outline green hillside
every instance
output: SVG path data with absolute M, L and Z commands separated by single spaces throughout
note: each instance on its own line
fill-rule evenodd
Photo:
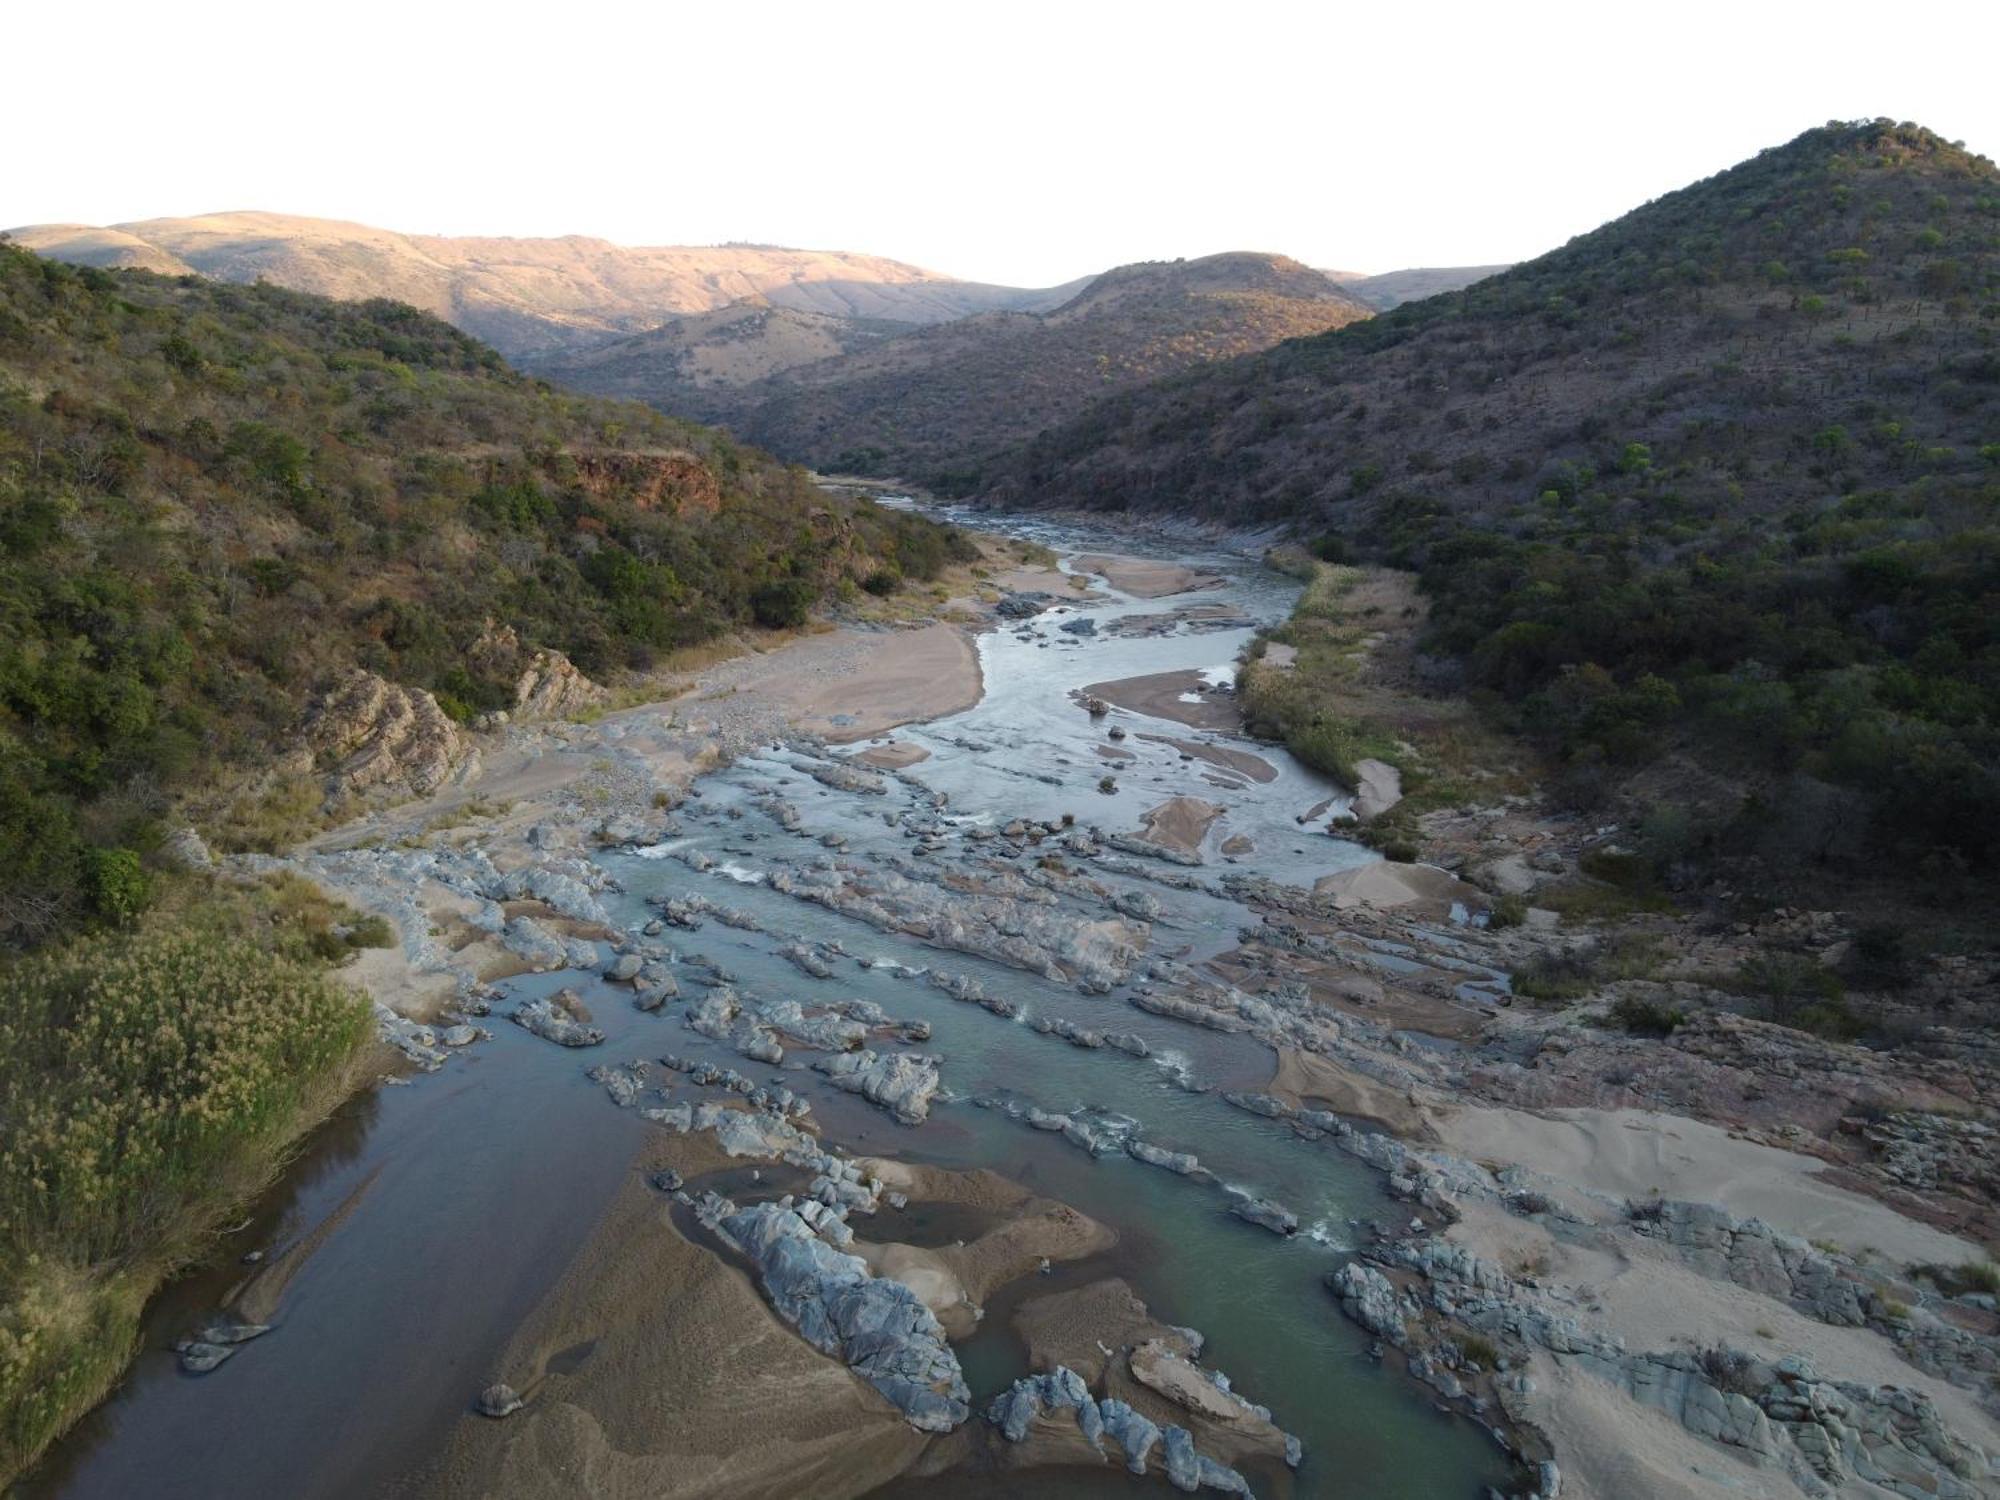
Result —
M 145 855 L 178 798 L 282 746 L 312 690 L 349 663 L 433 692 L 456 717 L 511 703 L 510 683 L 470 663 L 465 652 L 490 623 L 513 627 L 525 644 L 559 649 L 597 678 L 648 668 L 663 655 L 744 623 L 795 624 L 818 601 L 890 565 L 909 578 L 936 574 L 954 540 L 927 522 L 825 497 L 801 472 L 643 407 L 563 396 L 508 369 L 489 348 L 400 303 L 339 303 L 272 288 L 75 269 L 0 246 L 0 932 L 18 941 L 58 930 L 89 909 L 112 910 L 131 854 Z
M 1723 789 L 1664 820 L 1650 855 L 1658 866 L 1739 854 L 1792 870 L 1897 853 L 1940 873 L 1993 867 L 2000 854 L 2000 181 L 1993 164 L 1914 126 L 1876 121 L 1821 127 L 1503 274 L 1339 330 L 1108 399 L 1020 452 L 983 490 L 1001 503 L 1194 512 L 1248 525 L 1288 522 L 1321 541 L 1322 552 L 1416 568 L 1431 599 L 1429 680 L 1438 692 L 1470 691 L 1548 750 L 1575 805 L 1603 806 L 1666 752 L 1687 752 Z M 1293 730 L 1337 707 L 1324 702 L 1294 711 Z

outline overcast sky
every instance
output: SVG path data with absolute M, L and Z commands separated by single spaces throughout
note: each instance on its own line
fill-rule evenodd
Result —
M 1125 262 L 1240 249 L 1280 251 L 1322 267 L 1370 271 L 1522 259 L 1827 119 L 1882 115 L 1916 120 L 1987 155 L 2000 154 L 2000 3 L 1814 3 L 1279 5 L 1252 0 L 1164 3 L 674 3 L 222 3 L 15 5 L 6 22 L 12 146 L 0 175 L 0 225 L 63 220 L 97 223 L 253 208 L 358 220 L 409 232 L 597 236 L 635 245 L 749 240 L 880 253 L 975 279 L 1043 286 Z

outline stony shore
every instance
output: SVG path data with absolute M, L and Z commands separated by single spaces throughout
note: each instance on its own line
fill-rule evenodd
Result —
M 1238 1106 L 1291 1124 L 1306 1148 L 1348 1152 L 1381 1171 L 1408 1214 L 1369 1226 L 1327 1295 L 1436 1398 L 1491 1426 L 1529 1465 L 1538 1495 L 2000 1494 L 2000 1322 L 1991 1295 L 1945 1288 L 1917 1268 L 1989 1260 L 1994 1238 L 1990 1112 L 2000 1054 L 1955 1033 L 1882 1054 L 1752 1020 L 1699 977 L 1740 935 L 1669 931 L 1683 976 L 1614 982 L 1577 1003 L 1532 1009 L 1509 994 L 1508 974 L 1591 941 L 1544 915 L 1503 931 L 1464 920 L 1574 873 L 1595 831 L 1507 799 L 1435 819 L 1435 841 L 1464 847 L 1457 871 L 1377 865 L 1308 891 L 1201 865 L 1194 809 L 1163 819 L 1171 862 L 1139 838 L 1016 822 L 978 848 L 942 826 L 934 836 L 970 873 L 948 888 L 920 869 L 803 869 L 772 888 L 868 922 L 1126 1000 L 1139 1010 L 1264 1041 L 1274 1060 L 1268 1092 L 1229 1096 Z M 783 1121 L 799 1138 L 669 1102 L 652 1172 L 676 1174 L 672 1193 L 632 1188 L 612 1207 L 599 1238 L 520 1334 L 503 1376 L 534 1394 L 506 1423 L 469 1421 L 448 1458 L 449 1493 L 484 1494 L 504 1464 L 511 1494 L 554 1494 L 579 1471 L 603 1494 L 860 1493 L 896 1474 L 996 1464 L 1121 1462 L 1228 1493 L 1239 1463 L 1289 1457 L 1268 1414 L 1213 1408 L 1214 1382 L 1179 1370 L 1200 1345 L 1153 1327 L 1112 1289 L 1027 1322 L 1095 1333 L 1031 1338 L 1039 1372 L 984 1414 L 963 1413 L 946 1364 L 953 1320 L 1042 1255 L 1088 1251 L 1092 1236 L 1020 1190 L 977 1189 L 1014 1230 L 981 1255 L 944 1257 L 870 1236 L 839 1187 L 779 1209 L 704 1195 L 699 1178 L 752 1154 L 839 1182 L 807 1128 L 744 1091 L 727 1113 Z M 840 788 L 923 769 L 895 755 L 858 768 L 830 746 L 952 711 L 978 698 L 977 658 L 958 624 L 834 631 L 710 670 L 672 700 L 578 724 L 511 724 L 480 737 L 479 769 L 320 838 L 287 863 L 400 927 L 406 942 L 360 975 L 382 1003 L 385 1034 L 430 1066 L 511 973 L 629 963 L 636 997 L 667 979 L 641 938 L 605 923 L 591 846 L 659 842 L 693 779 L 748 749 L 788 739 Z M 750 1059 L 851 1023 L 868 1033 L 865 1050 L 828 1053 L 837 1082 L 901 1118 L 919 1118 L 938 1082 L 915 1051 L 883 1043 L 888 1018 L 772 1012 L 713 988 L 658 997 Z M 1197 969 L 1148 952 L 1144 903 L 1097 883 L 1092 868 L 1226 893 L 1255 915 L 1231 952 Z M 835 1315 L 813 1323 L 790 1287 L 808 1240 L 814 1284 L 853 1276 L 909 1325 L 923 1358 L 870 1366 Z M 1098 1120 L 1053 1116 L 1022 1123 L 1190 1176 L 1201 1167 Z M 733 1386 L 695 1371 L 669 1331 L 695 1304 L 742 1376 Z M 870 1197 L 972 1192 L 898 1162 L 852 1163 Z M 1687 1019 L 1664 1040 L 1612 1025 L 1605 1002 L 1628 995 L 1678 1004 Z M 988 848 L 1061 849 L 1067 872 L 975 864 Z M 546 1374 L 548 1354 L 592 1337 L 608 1352 L 572 1376 Z M 1837 918 L 1801 913 L 1802 943 L 1840 941 Z M 556 1007 L 530 1019 L 553 1042 L 585 1025 Z M 1253 1200 L 1239 1216 L 1287 1233 L 1285 1206 Z M 684 906 L 661 923 L 731 920 L 720 905 Z M 671 1307 L 637 1307 L 667 1275 L 687 1289 Z M 1115 1036 L 1050 1029 L 1051 1043 L 1123 1046 Z

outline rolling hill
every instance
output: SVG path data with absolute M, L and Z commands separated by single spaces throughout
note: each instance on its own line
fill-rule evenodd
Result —
M 341 221 L 259 212 L 235 212 L 107 226 L 36 225 L 9 231 L 15 243 L 48 257 L 104 269 L 138 269 L 244 283 L 259 281 L 344 300 L 380 297 L 406 302 L 474 334 L 514 360 L 552 353 L 647 329 L 676 314 L 707 312 L 755 297 L 792 310 L 848 319 L 885 319 L 920 325 L 1000 309 L 1053 307 L 1074 289 L 1027 290 L 964 282 L 881 257 L 763 246 L 625 247 L 582 235 L 543 239 L 412 235 Z
M 990 469 L 981 487 L 987 501 L 1197 514 L 1245 525 L 1291 522 L 1334 558 L 1352 554 L 1418 569 L 1432 601 L 1431 678 L 1487 697 L 1556 756 L 1579 806 L 1640 785 L 1663 753 L 1684 753 L 1705 775 L 1650 794 L 1660 870 L 1690 853 L 1759 850 L 1781 865 L 1906 855 L 1937 871 L 1993 867 L 2000 850 L 2000 176 L 1992 163 L 1911 124 L 1830 123 L 1511 270 L 1343 329 L 1113 395 Z M 1322 700 L 1298 705 L 1299 721 L 1338 711 Z
M 674 326 L 539 367 L 551 379 L 581 389 L 639 396 L 661 407 L 716 422 L 781 455 L 827 468 L 892 473 L 945 485 L 976 471 L 981 457 L 1072 416 L 1097 397 L 1191 365 L 1218 360 L 1368 317 L 1368 308 L 1320 274 L 1284 257 L 1236 252 L 1196 260 L 1137 264 L 1106 272 L 1050 312 L 999 311 L 885 336 L 879 330 L 813 331 L 849 343 L 841 352 L 742 384 L 696 378 L 688 338 Z M 743 316 L 762 342 L 782 335 L 803 342 L 804 327 L 760 312 Z
M 1506 264 L 1481 266 L 1430 268 L 1413 268 L 1377 274 L 1367 274 L 1330 271 L 1326 273 L 1347 291 L 1378 312 L 1388 311 L 1404 303 L 1459 289 L 1512 268 Z

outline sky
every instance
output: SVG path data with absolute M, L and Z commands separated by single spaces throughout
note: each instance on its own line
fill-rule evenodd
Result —
M 1252 248 L 1354 271 L 1518 261 L 1831 118 L 1893 116 L 2000 157 L 2000 4 L 1737 3 L 1390 5 L 943 0 L 873 3 L 432 3 L 434 0 L 16 6 L 7 23 L 14 146 L 0 175 L 0 224 L 110 222 L 248 208 L 355 220 L 419 234 L 595 235 L 625 244 L 704 244 L 740 240 L 878 253 L 975 280 L 1040 287 L 1129 262 Z

